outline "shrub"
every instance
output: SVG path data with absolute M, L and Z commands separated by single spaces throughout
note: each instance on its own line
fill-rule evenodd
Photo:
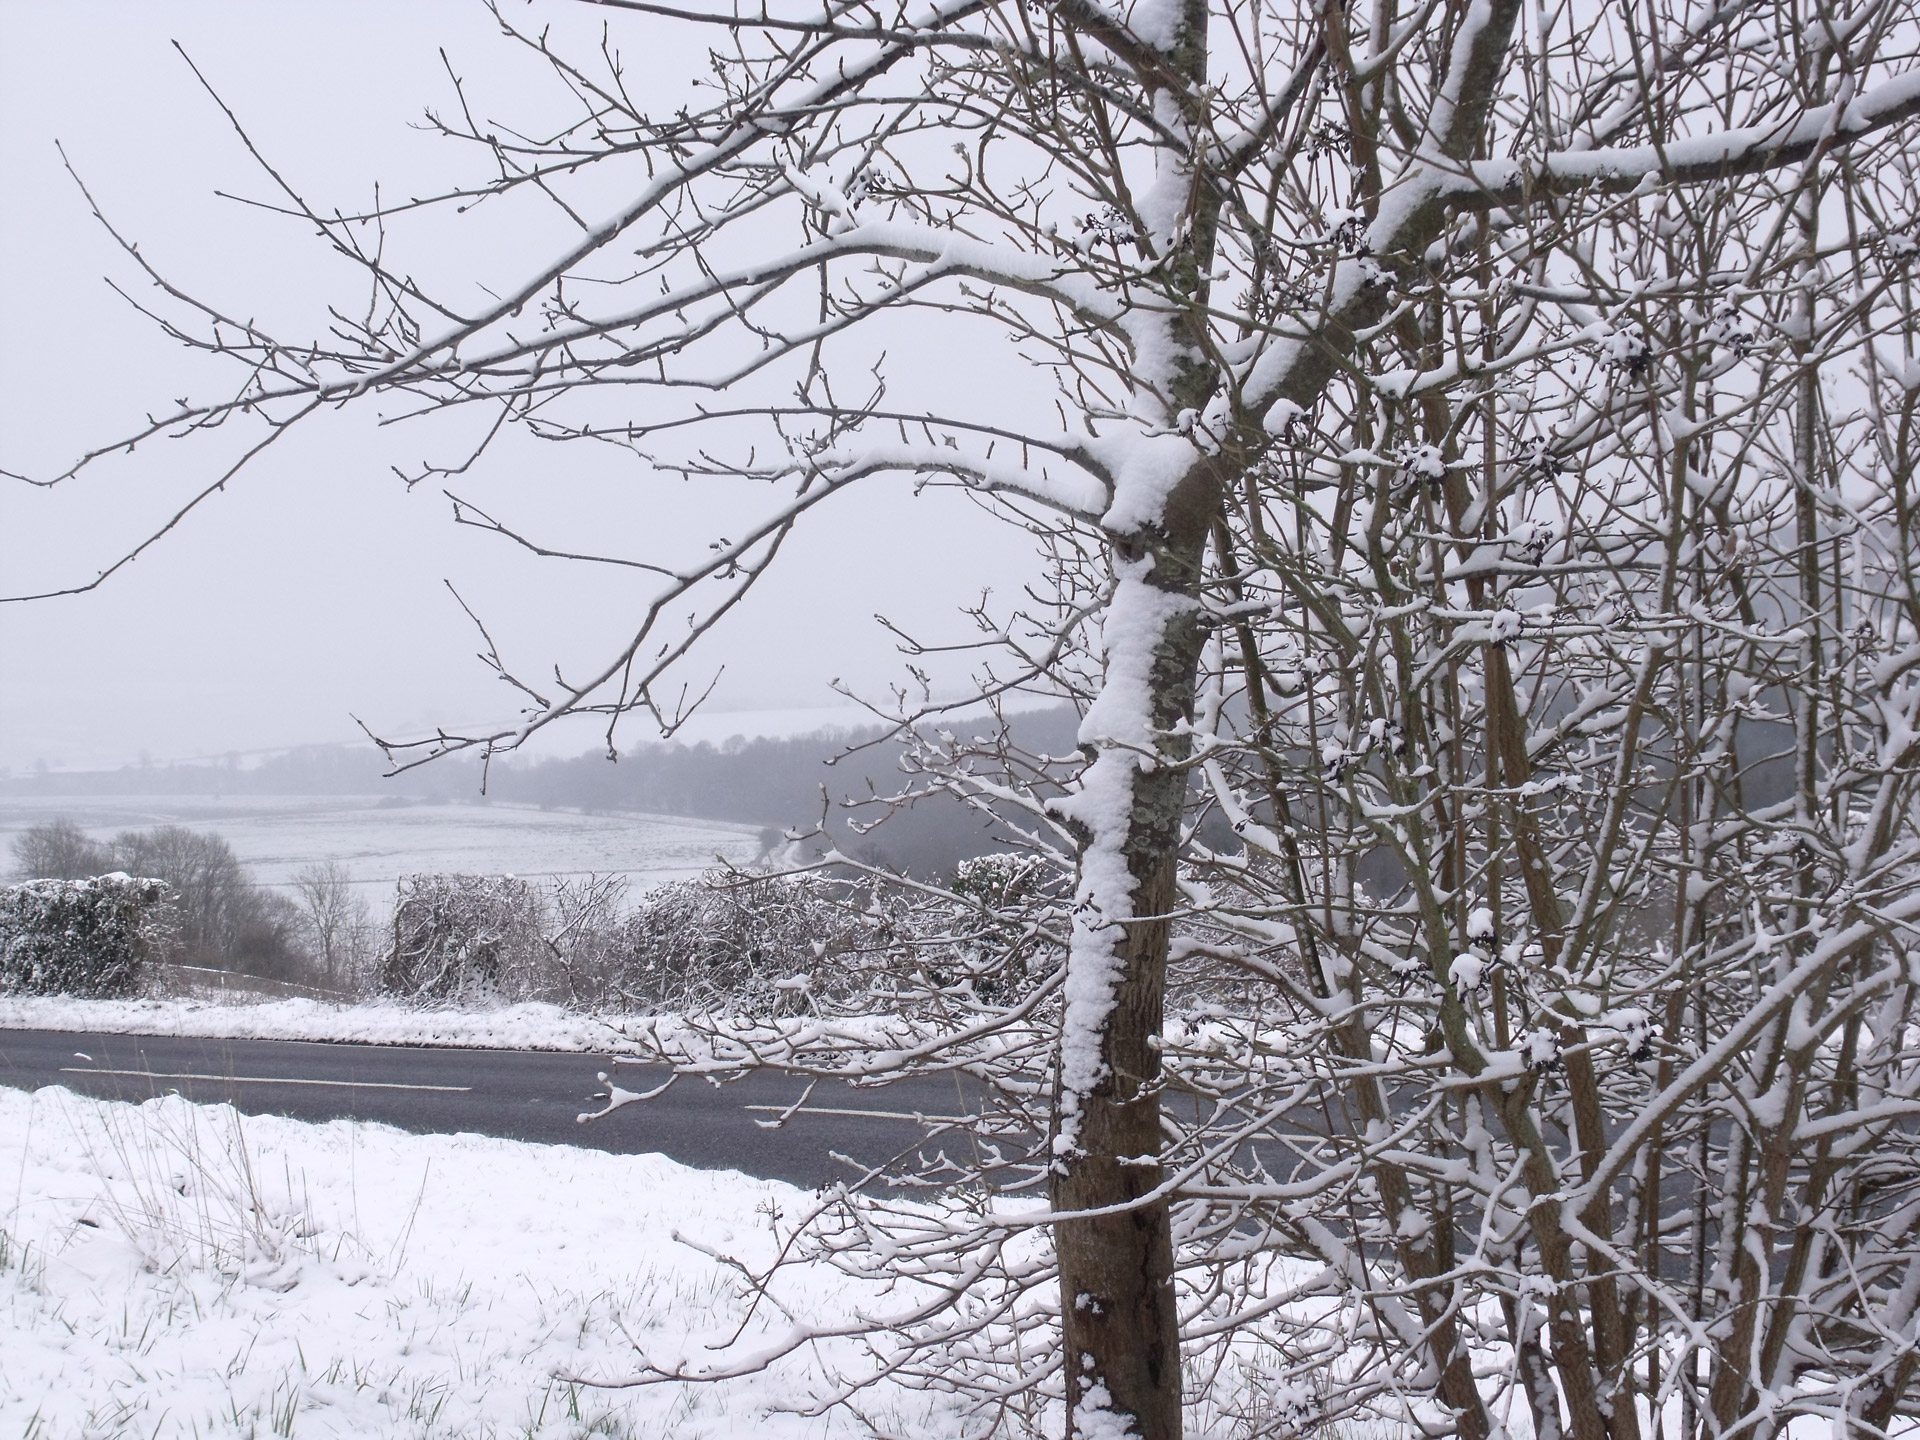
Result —
M 401 877 L 392 922 L 392 940 L 378 980 L 382 992 L 414 1000 L 437 1001 L 482 998 L 524 989 L 544 950 L 545 907 L 539 894 L 528 882 L 509 876 L 426 874 Z
M 1057 891 L 1061 877 L 1049 871 L 1036 856 L 999 853 L 964 860 L 957 866 L 949 889 L 967 905 L 945 907 L 918 928 L 933 935 L 945 927 L 945 939 L 954 956 L 956 975 L 963 978 L 983 1003 L 1011 1004 L 1036 984 L 1035 961 L 1047 938 L 1034 926 L 1033 915 L 1043 897 Z
M 151 955 L 154 960 L 238 971 L 279 980 L 299 981 L 311 978 L 320 966 L 309 940 L 312 928 L 299 905 L 269 888 L 256 884 L 227 841 L 218 835 L 171 825 L 120 833 L 110 847 L 92 839 L 67 819 L 32 827 L 13 841 L 16 873 L 21 880 L 82 880 L 116 871 L 154 878 L 166 886 L 170 922 L 164 944 Z
M 648 1008 L 675 1010 L 731 1009 L 752 1012 L 783 1008 L 801 993 L 838 984 L 849 974 L 843 958 L 863 928 L 863 912 L 841 888 L 809 877 L 744 879 L 723 871 L 692 881 L 673 882 L 650 891 L 611 937 L 621 961 L 610 976 L 622 1000 Z
M 0 889 L 0 993 L 61 994 L 97 997 L 125 996 L 139 989 L 143 966 L 164 916 L 167 887 L 162 881 L 117 873 L 84 880 L 37 880 Z
M 723 871 L 650 889 L 627 909 L 625 882 L 609 877 L 558 880 L 550 891 L 513 877 L 443 874 L 408 876 L 399 883 L 389 948 L 381 967 L 378 987 L 386 994 L 426 1002 L 501 999 L 652 1010 L 728 1010 L 747 1014 L 790 1010 L 812 995 L 868 983 L 871 957 L 895 943 L 892 920 L 847 886 L 815 878 L 750 878 Z

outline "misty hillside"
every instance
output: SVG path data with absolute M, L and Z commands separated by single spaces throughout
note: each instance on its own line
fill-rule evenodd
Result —
M 495 802 L 597 812 L 629 812 L 726 821 L 763 827 L 762 844 L 770 850 L 790 828 L 809 829 L 825 819 L 835 846 L 845 854 L 928 878 L 943 876 L 960 860 L 999 848 L 992 825 L 946 797 L 929 797 L 864 834 L 856 828 L 874 820 L 874 810 L 848 811 L 846 800 L 900 790 L 899 749 L 877 725 L 867 729 L 832 729 L 798 737 L 639 744 L 610 761 L 603 752 L 536 760 L 497 758 L 483 788 L 479 762 L 455 757 L 389 777 L 382 755 L 370 745 L 303 746 L 250 763 L 227 762 L 133 765 L 98 771 L 48 771 L 0 778 L 0 796 L 386 796 L 392 804 Z M 1790 793 L 1792 730 L 1777 719 L 1743 723 L 1737 745 L 1745 764 L 1745 802 L 1764 806 Z M 1072 710 L 1062 707 L 1011 717 L 1012 739 L 1025 751 L 1065 756 L 1074 748 L 1077 721 Z M 1400 884 L 1400 866 L 1382 851 L 1363 868 L 1370 882 L 1388 892 Z M 1215 819 L 1211 843 L 1230 843 Z
M 601 753 L 530 761 L 496 760 L 482 790 L 481 768 L 476 761 L 453 758 L 390 777 L 382 755 L 370 746 L 303 746 L 256 761 L 132 765 L 96 771 L 46 771 L 0 778 L 0 795 L 310 796 L 383 795 L 397 803 L 500 802 L 592 811 L 631 811 L 760 825 L 770 847 L 787 828 L 811 826 L 821 820 L 823 793 L 832 802 L 900 789 L 899 749 L 878 728 L 830 731 L 782 739 L 735 737 L 720 744 L 667 742 L 635 745 L 614 762 Z M 827 818 L 837 846 L 847 853 L 926 876 L 944 873 L 959 860 L 996 848 L 990 826 L 952 801 L 938 798 L 922 801 L 869 834 L 855 833 L 841 804 L 833 804 Z M 1023 748 L 1062 754 L 1073 748 L 1076 719 L 1062 708 L 1016 716 L 1013 736 Z

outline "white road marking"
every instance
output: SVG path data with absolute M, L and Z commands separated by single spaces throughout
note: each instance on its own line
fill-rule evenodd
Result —
M 194 1072 L 155 1072 L 147 1070 L 119 1069 L 100 1067 L 63 1067 L 59 1073 L 131 1076 L 155 1079 L 173 1079 L 254 1084 L 297 1085 L 344 1088 L 469 1093 L 474 1087 L 409 1083 L 207 1074 Z
M 958 1124 L 967 1122 L 969 1117 L 934 1115 L 910 1112 L 816 1106 L 746 1105 L 745 1110 L 782 1114 L 786 1113 L 828 1115 Z

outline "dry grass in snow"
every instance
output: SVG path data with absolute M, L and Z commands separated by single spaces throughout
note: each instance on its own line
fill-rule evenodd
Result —
M 856 1431 L 850 1417 L 801 1415 L 836 1357 L 814 1353 L 768 1373 L 715 1385 L 602 1390 L 568 1377 L 616 1378 L 637 1371 L 637 1356 L 697 1361 L 741 1324 L 744 1291 L 734 1271 L 674 1237 L 677 1230 L 754 1264 L 771 1255 L 770 1219 L 807 1203 L 804 1191 L 727 1172 L 698 1172 L 656 1156 L 628 1157 L 473 1136 L 424 1136 L 344 1121 L 317 1126 L 167 1098 L 136 1106 L 51 1090 L 0 1092 L 0 1435 L 33 1440 L 194 1437 L 657 1437 L 823 1438 Z M 861 1407 L 883 1429 L 933 1440 L 960 1429 L 939 1398 L 883 1388 Z M 810 1268 L 794 1272 L 780 1298 L 807 1319 L 845 1313 L 865 1299 L 845 1277 Z M 745 1332 L 786 1322 L 763 1306 Z

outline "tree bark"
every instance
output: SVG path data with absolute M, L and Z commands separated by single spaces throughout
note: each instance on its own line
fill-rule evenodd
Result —
M 1129 1415 L 1139 1440 L 1177 1440 L 1182 1430 L 1178 1330 L 1168 1201 L 1159 1197 L 1135 1208 L 1055 1225 L 1055 1241 L 1060 1272 L 1069 1435 L 1098 1435 L 1084 1420 L 1083 1406 Z M 1155 867 L 1139 891 L 1142 912 L 1156 916 L 1129 924 L 1122 946 L 1127 968 L 1107 1030 L 1108 1076 L 1083 1104 L 1079 1150 L 1057 1165 L 1049 1196 L 1056 1211 L 1081 1211 L 1131 1206 L 1160 1183 L 1164 1175 L 1157 1161 L 1160 1139 L 1157 1037 L 1161 1027 L 1168 926 L 1164 916 L 1173 894 L 1175 862 L 1170 854 L 1149 860 Z
M 1179 1336 L 1169 1204 L 1165 1196 L 1142 1201 L 1161 1184 L 1160 1051 L 1170 932 L 1188 777 L 1182 765 L 1191 746 L 1179 722 L 1192 720 L 1197 667 L 1206 632 L 1196 607 L 1187 607 L 1165 623 L 1151 671 L 1151 722 L 1164 762 L 1140 770 L 1133 779 L 1131 814 L 1123 849 L 1134 886 L 1132 912 L 1113 939 L 1121 971 L 1101 1040 L 1102 1078 L 1079 1102 L 1076 1143 L 1055 1160 L 1049 1199 L 1056 1212 L 1111 1212 L 1055 1223 L 1055 1240 L 1061 1288 L 1068 1435 L 1094 1440 L 1128 1432 L 1144 1440 L 1177 1440 L 1182 1432 Z M 1148 583 L 1173 594 L 1196 599 L 1206 536 L 1217 505 L 1215 479 L 1200 471 L 1178 488 L 1167 509 L 1164 530 L 1112 540 L 1116 560 L 1132 563 L 1152 555 Z

